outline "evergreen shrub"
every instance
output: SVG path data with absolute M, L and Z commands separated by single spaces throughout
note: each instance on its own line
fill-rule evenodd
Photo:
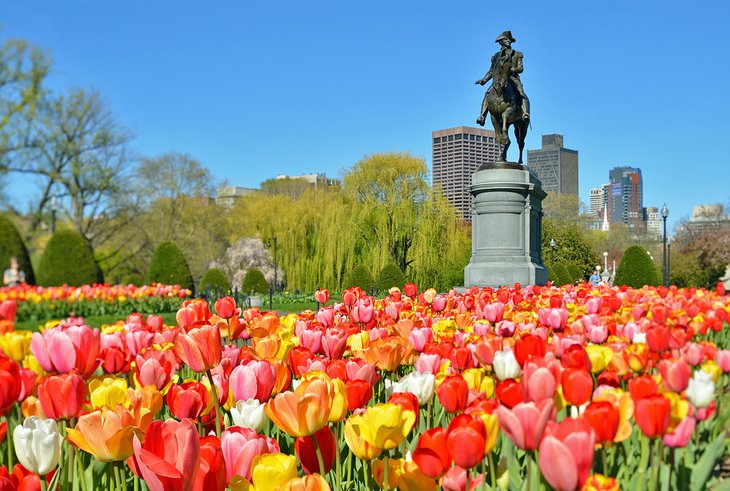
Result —
M 383 293 L 393 287 L 397 287 L 402 289 L 406 281 L 405 275 L 395 263 L 389 263 L 382 268 L 378 275 L 376 283 L 376 288 Z
M 345 276 L 343 288 L 347 289 L 353 286 L 357 286 L 367 292 L 368 292 L 375 287 L 375 281 L 369 270 L 363 265 L 358 265 Z
M 195 286 L 187 260 L 177 245 L 171 242 L 163 242 L 158 245 L 154 253 L 149 265 L 146 276 L 146 282 L 150 284 L 153 282 L 178 285 L 185 288 L 195 291 Z
M 245 275 L 242 284 L 242 291 L 247 293 L 252 291 L 256 293 L 261 293 L 263 294 L 269 292 L 269 286 L 263 273 L 258 268 L 250 268 Z
M 46 246 L 40 262 L 38 274 L 38 284 L 42 286 L 59 286 L 65 284 L 72 286 L 81 286 L 86 284 L 103 283 L 103 274 L 94 256 L 93 250 L 87 240 L 78 232 L 70 230 L 62 230 L 53 235 Z
M 636 245 L 628 248 L 624 253 L 616 272 L 614 283 L 615 286 L 626 285 L 635 288 L 640 288 L 646 285 L 652 286 L 656 286 L 660 284 L 660 278 L 657 267 L 645 249 Z

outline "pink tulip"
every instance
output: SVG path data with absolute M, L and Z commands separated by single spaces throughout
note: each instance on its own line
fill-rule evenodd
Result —
M 369 298 L 360 299 L 352 309 L 350 313 L 353 321 L 364 324 L 367 324 L 373 320 L 375 314 L 375 310 L 373 305 Z
M 42 333 L 33 333 L 31 343 L 31 351 L 43 369 L 48 372 L 70 373 L 74 368 L 85 378 L 91 376 L 97 367 L 100 348 L 100 338 L 98 329 L 92 329 L 87 326 L 66 326 L 62 325 L 46 330 Z
M 603 325 L 599 325 L 593 326 L 587 331 L 587 336 L 590 341 L 595 344 L 601 344 L 605 342 L 608 337 L 608 331 L 607 326 Z
M 703 349 L 702 345 L 695 343 L 688 343 L 684 350 L 684 356 L 688 363 L 693 366 L 699 365 L 702 361 L 703 355 Z M 730 363 L 730 357 L 729 360 Z
M 553 408 L 553 401 L 550 399 L 545 399 L 538 403 L 532 402 L 522 402 L 514 406 L 511 410 L 504 406 L 497 407 L 497 416 L 502 430 L 515 446 L 521 449 L 528 451 L 536 450 L 539 444 L 546 426 L 552 414 Z
M 528 399 L 536 402 L 546 399 L 552 399 L 557 388 L 560 384 L 561 366 L 559 361 L 555 359 L 547 360 L 541 357 L 533 357 L 524 363 L 523 376 L 523 382 L 526 394 Z
M 272 391 L 276 381 L 276 372 L 273 366 L 270 362 L 263 360 L 260 361 L 252 360 L 243 365 L 238 366 L 233 369 L 229 378 L 229 388 L 237 401 L 245 401 L 251 399 L 256 399 L 261 403 L 265 403 L 270 399 Z
M 690 379 L 692 375 L 691 369 L 686 361 L 680 360 L 678 361 L 662 360 L 659 365 L 660 370 L 665 386 L 674 392 L 680 393 L 687 388 Z
M 690 441 L 696 426 L 695 418 L 691 416 L 686 416 L 675 428 L 673 432 L 664 435 L 663 439 L 664 445 L 674 448 L 678 448 L 685 447 Z
M 301 346 L 308 349 L 316 354 L 321 352 L 322 346 L 322 342 L 323 332 L 318 329 L 304 329 L 299 335 L 298 333 L 300 345 Z
M 329 293 L 327 289 L 320 289 L 322 290 L 317 290 L 315 293 L 315 300 L 320 304 L 325 304 L 329 299 Z
M 251 472 L 251 466 L 254 459 L 260 455 L 271 453 L 279 453 L 280 449 L 276 440 L 258 434 L 252 429 L 233 426 L 226 429 L 221 436 L 221 447 L 226 468 L 227 482 L 235 475 L 239 475 L 250 481 L 252 477 Z
M 501 302 L 494 302 L 484 306 L 482 310 L 484 318 L 490 322 L 495 323 L 501 321 L 503 317 L 504 313 L 505 305 Z
M 432 329 L 424 327 L 425 328 L 414 328 L 410 333 L 408 337 L 409 343 L 413 346 L 414 350 L 418 352 L 422 352 L 426 344 L 433 341 L 433 333 Z
M 543 475 L 549 484 L 557 491 L 574 491 L 580 489 L 591 473 L 594 455 L 595 433 L 589 422 L 581 418 L 575 419 L 567 418 L 558 424 L 552 423 L 545 429 L 545 434 L 539 447 L 539 465 Z
M 394 303 L 390 303 L 384 308 L 385 312 L 390 318 L 394 320 L 398 320 L 400 313 L 398 306 Z
M 331 308 L 324 308 L 320 309 L 315 316 L 316 320 L 325 327 L 331 327 L 334 322 L 334 309 L 330 307 Z
M 158 390 L 162 390 L 169 382 L 177 369 L 177 365 L 173 351 L 169 350 L 148 349 L 141 355 L 137 355 L 135 362 L 135 373 L 137 380 L 143 387 L 149 385 L 155 386 Z
M 513 337 L 516 327 L 515 323 L 511 321 L 507 321 L 503 320 L 498 322 L 495 326 L 495 333 L 502 337 Z
M 331 359 L 340 358 L 347 347 L 347 343 L 348 333 L 339 329 L 329 328 L 325 333 L 322 339 L 322 347 L 325 354 Z
M 467 470 L 457 465 L 455 465 L 448 470 L 441 480 L 441 486 L 444 491 L 466 491 L 466 484 Z M 475 476 L 471 476 L 470 479 L 469 491 L 476 490 L 482 483 L 484 477 L 481 473 Z
M 567 324 L 568 316 L 568 311 L 564 308 L 549 308 L 547 309 L 540 309 L 538 312 L 538 318 L 541 324 L 550 328 L 556 331 L 560 331 L 564 330 Z
M 602 301 L 600 297 L 590 297 L 585 304 L 588 314 L 597 314 L 600 310 Z
M 432 303 L 432 309 L 436 312 L 442 312 L 445 308 L 447 304 L 447 298 L 443 296 L 439 296 L 435 297 Z
M 135 356 L 144 349 L 150 347 L 154 341 L 154 333 L 140 327 L 134 326 L 137 328 L 129 329 L 125 336 L 125 339 L 127 350 L 131 356 Z
M 361 359 L 356 359 L 352 360 L 348 360 L 345 365 L 345 369 L 348 380 L 362 380 L 367 382 L 372 388 L 379 379 L 375 365 L 371 365 Z
M 416 368 L 419 373 L 428 373 L 437 374 L 439 370 L 441 363 L 441 357 L 437 354 L 421 353 L 417 359 L 415 365 Z
M 730 350 L 717 350 L 715 358 L 716 362 L 721 370 L 725 373 L 730 372 Z

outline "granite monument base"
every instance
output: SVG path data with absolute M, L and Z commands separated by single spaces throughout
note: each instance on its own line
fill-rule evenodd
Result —
M 542 201 L 546 195 L 537 176 L 524 165 L 510 163 L 496 163 L 483 166 L 472 175 L 471 193 L 473 197 L 472 224 L 472 254 L 470 262 L 465 269 L 465 286 L 493 287 L 510 286 L 516 283 L 543 285 L 548 281 L 548 275 L 541 258 L 542 216 Z

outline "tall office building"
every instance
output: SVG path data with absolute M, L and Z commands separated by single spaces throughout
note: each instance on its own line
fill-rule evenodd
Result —
M 589 211 L 592 218 L 601 219 L 603 215 L 604 209 L 607 203 L 607 199 L 609 184 L 605 184 L 600 187 L 590 189 L 590 194 Z
M 627 225 L 630 231 L 638 234 L 644 231 L 643 196 L 643 180 L 640 168 L 624 167 L 616 167 L 609 172 L 610 182 L 610 189 L 608 197 L 608 204 L 609 222 L 614 223 L 623 223 Z
M 469 192 L 472 174 L 484 163 L 497 161 L 498 157 L 498 148 L 493 131 L 469 127 L 462 126 L 432 132 L 432 181 L 434 188 L 438 187 L 449 202 L 455 206 L 460 217 L 467 221 L 471 221 L 472 196 Z
M 557 134 L 542 135 L 542 148 L 538 150 L 528 150 L 527 157 L 528 165 L 537 175 L 541 182 L 544 191 L 559 194 L 570 194 L 578 196 L 578 151 L 565 148 L 563 135 Z
M 643 213 L 643 218 L 646 225 L 646 234 L 652 238 L 662 238 L 662 227 L 663 223 L 658 207 L 645 207 Z

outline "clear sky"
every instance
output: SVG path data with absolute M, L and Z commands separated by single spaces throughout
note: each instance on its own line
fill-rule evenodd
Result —
M 474 125 L 484 90 L 473 82 L 483 76 L 498 45 L 493 40 L 502 30 L 511 29 L 517 41 L 513 47 L 525 53 L 523 83 L 532 103 L 532 128 L 526 148 L 539 148 L 541 133 L 563 133 L 566 147 L 579 150 L 580 196 L 587 203 L 590 188 L 608 181 L 608 169 L 621 164 L 641 167 L 644 179 L 644 206 L 669 205 L 671 223 L 690 214 L 693 204 L 728 203 L 730 196 L 730 158 L 726 148 L 730 134 L 730 6 L 729 2 L 647 1 L 413 1 L 292 1 L 2 0 L 0 38 L 23 37 L 48 50 L 54 60 L 53 87 L 59 90 L 75 87 L 95 88 L 105 97 L 117 119 L 134 133 L 133 149 L 147 157 L 173 150 L 191 154 L 211 169 L 216 178 L 250 188 L 275 175 L 322 172 L 334 177 L 369 153 L 406 150 L 431 162 L 430 131 L 460 125 Z M 15 180 L 13 195 L 23 200 L 22 184 Z

